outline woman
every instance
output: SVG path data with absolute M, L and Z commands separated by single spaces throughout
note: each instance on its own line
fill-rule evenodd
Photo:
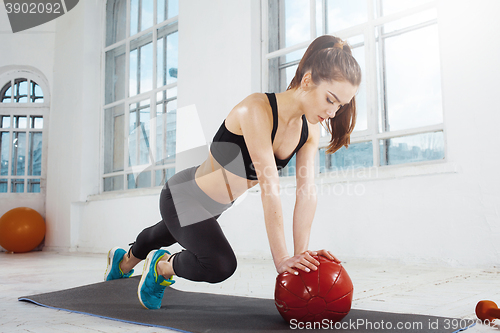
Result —
M 220 282 L 231 276 L 236 268 L 236 258 L 217 221 L 220 214 L 230 206 L 234 200 L 256 184 L 260 184 L 266 229 L 273 259 L 278 273 L 316 270 L 319 263 L 312 255 L 322 255 L 332 260 L 339 261 L 327 250 L 313 251 L 308 250 L 310 230 L 316 207 L 316 195 L 314 183 L 314 158 L 317 151 L 320 134 L 320 123 L 324 122 L 332 136 L 327 152 L 331 153 L 349 144 L 356 117 L 355 94 L 361 82 L 361 71 L 347 44 L 334 36 L 321 36 L 311 43 L 301 61 L 287 91 L 276 94 L 252 94 L 239 103 L 229 114 L 215 136 L 207 160 L 199 166 L 184 170 L 169 179 L 162 190 L 160 198 L 160 209 L 163 220 L 140 233 L 127 254 L 124 249 L 114 248 L 109 253 L 105 280 L 129 277 L 138 263 L 146 259 L 138 291 L 139 300 L 143 306 L 149 309 L 160 308 L 165 287 L 173 283 L 172 276 L 176 275 L 193 281 Z M 297 195 L 293 221 L 294 255 L 289 257 L 285 242 L 278 170 L 286 165 L 296 152 Z M 172 255 L 161 248 L 178 243 L 186 249 Z

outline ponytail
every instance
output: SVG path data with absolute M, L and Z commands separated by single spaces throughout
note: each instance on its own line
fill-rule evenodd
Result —
M 361 70 L 359 65 L 352 55 L 351 48 L 347 43 L 336 37 L 328 35 L 324 35 L 317 38 L 310 44 L 299 64 L 295 75 L 287 89 L 288 90 L 300 87 L 302 79 L 305 73 L 311 72 L 311 77 L 314 84 L 318 85 L 323 81 L 346 81 L 355 86 L 359 86 L 361 82 Z M 332 154 L 343 146 L 347 147 L 350 143 L 350 135 L 355 127 L 356 119 L 356 105 L 354 96 L 351 101 L 338 110 L 334 118 L 328 119 L 326 129 L 331 134 L 331 138 L 327 150 L 327 154 Z

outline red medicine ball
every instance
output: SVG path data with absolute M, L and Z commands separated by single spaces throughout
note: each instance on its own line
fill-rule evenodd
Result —
M 347 315 L 351 308 L 353 289 L 353 285 L 351 280 L 345 269 L 341 265 L 322 256 L 315 256 L 313 257 L 321 263 L 316 271 L 305 272 L 300 270 L 298 276 L 287 272 L 279 274 L 276 281 L 275 294 L 275 304 L 282 317 L 289 322 L 294 319 L 300 322 L 320 322 L 325 319 L 335 322 L 341 321 Z

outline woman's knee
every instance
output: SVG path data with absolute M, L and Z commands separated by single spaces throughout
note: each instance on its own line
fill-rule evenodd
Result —
M 232 254 L 227 254 L 223 256 L 218 256 L 212 265 L 211 269 L 207 277 L 207 282 L 212 283 L 218 283 L 223 281 L 227 279 L 233 275 L 237 267 L 237 261 L 234 253 L 230 253 Z

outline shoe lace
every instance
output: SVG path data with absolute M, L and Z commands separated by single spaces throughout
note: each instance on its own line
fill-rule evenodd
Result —
M 155 297 L 162 298 L 167 284 L 165 282 L 167 281 L 164 277 L 159 275 L 155 269 L 153 272 L 154 282 L 152 288 L 152 293 Z M 155 265 L 156 267 L 156 262 L 157 262 L 164 256 L 162 255 L 156 260 Z M 164 281 L 159 281 L 157 280 L 162 280 Z
M 157 298 L 162 298 L 165 290 L 166 286 L 163 286 L 158 283 L 155 283 L 152 289 L 152 294 Z

